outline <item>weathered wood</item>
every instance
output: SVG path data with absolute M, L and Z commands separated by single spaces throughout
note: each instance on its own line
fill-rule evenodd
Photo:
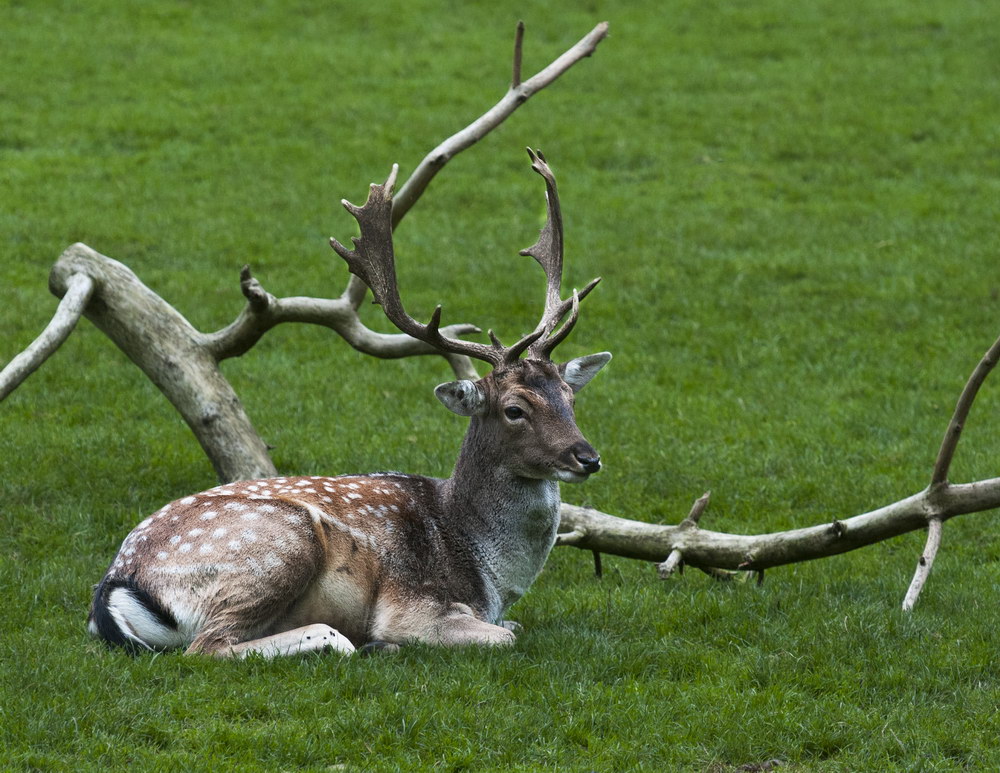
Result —
M 265 445 L 253 427 L 236 393 L 221 373 L 205 339 L 180 313 L 141 282 L 129 268 L 78 242 L 67 249 L 52 268 L 49 281 L 51 292 L 61 297 L 67 292 L 71 278 L 78 274 L 90 277 L 94 284 L 93 295 L 84 311 L 85 316 L 112 340 L 134 364 L 138 366 L 176 408 L 197 438 L 221 480 L 239 480 L 274 476 L 276 472 Z

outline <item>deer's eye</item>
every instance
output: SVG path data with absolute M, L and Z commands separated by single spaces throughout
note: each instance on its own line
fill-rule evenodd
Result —
M 504 413 L 507 418 L 511 420 L 516 420 L 524 417 L 524 410 L 517 406 L 509 406 L 504 409 Z

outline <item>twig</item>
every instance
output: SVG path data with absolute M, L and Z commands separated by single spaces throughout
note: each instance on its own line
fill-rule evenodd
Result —
M 683 555 L 680 549 L 674 548 L 665 560 L 657 566 L 659 578 L 664 580 L 670 576 L 682 566 Z
M 525 27 L 523 20 L 518 22 L 516 30 L 515 39 L 513 61 L 512 88 L 516 88 L 521 82 L 522 50 Z
M 79 320 L 94 290 L 94 283 L 91 277 L 78 272 L 69 278 L 66 291 L 62 298 L 52 319 L 43 331 L 26 349 L 14 357 L 0 372 L 0 402 L 14 390 L 50 356 L 54 353 L 70 334 Z
M 928 523 L 928 534 L 926 546 L 920 558 L 913 578 L 902 604 L 903 611 L 908 612 L 912 610 L 930 573 L 941 542 L 942 528 L 941 519 L 933 518 Z
M 946 483 L 950 465 L 970 409 L 984 380 L 996 365 L 1000 356 L 1000 338 L 998 338 L 983 357 L 969 378 L 960 396 L 952 417 L 941 444 L 934 467 L 931 482 L 932 489 Z
M 579 546 L 587 536 L 585 530 L 574 530 L 570 531 L 556 534 L 555 546 Z
M 593 54 L 598 44 L 608 35 L 608 22 L 602 22 L 583 38 L 545 68 L 527 80 L 511 86 L 498 103 L 466 127 L 442 142 L 424 157 L 412 174 L 400 188 L 393 200 L 393 227 L 398 224 L 437 174 L 451 158 L 476 143 L 505 120 L 519 107 L 536 93 L 552 83 L 579 61 Z
M 703 495 L 694 502 L 691 509 L 685 519 L 680 523 L 680 527 L 687 528 L 696 528 L 701 517 L 709 503 L 711 492 L 707 490 Z

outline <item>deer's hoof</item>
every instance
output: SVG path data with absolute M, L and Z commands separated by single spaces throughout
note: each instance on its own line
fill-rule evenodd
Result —
M 360 656 L 367 657 L 377 654 L 391 654 L 399 652 L 400 645 L 393 643 L 379 640 L 375 640 L 362 645 L 357 651 Z

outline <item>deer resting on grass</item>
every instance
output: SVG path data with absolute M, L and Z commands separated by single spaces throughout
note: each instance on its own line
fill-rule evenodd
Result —
M 442 645 L 505 645 L 514 642 L 513 625 L 502 616 L 537 577 L 555 541 L 559 517 L 559 482 L 582 482 L 601 468 L 599 456 L 575 425 L 573 396 L 611 359 L 605 352 L 555 364 L 549 357 L 577 321 L 580 301 L 599 280 L 561 300 L 563 245 L 562 223 L 555 179 L 542 154 L 529 151 L 533 167 L 547 182 L 547 221 L 535 246 L 521 252 L 539 261 L 547 276 L 545 311 L 535 330 L 508 348 L 490 331 L 490 345 L 443 337 L 439 330 L 440 305 L 426 326 L 405 314 L 398 291 L 393 252 L 391 217 L 396 166 L 384 185 L 373 184 L 364 207 L 342 202 L 361 226 L 352 251 L 331 238 L 332 247 L 370 288 L 389 319 L 402 331 L 447 352 L 467 355 L 490 364 L 493 371 L 479 381 L 461 380 L 439 385 L 434 393 L 452 412 L 472 418 L 451 478 L 445 480 L 395 473 L 332 477 L 292 477 L 230 483 L 172 502 L 143 521 L 127 537 L 95 593 L 87 626 L 93 635 L 135 651 L 186 648 L 186 652 L 241 657 L 253 652 L 269 657 L 326 649 L 349 652 L 357 648 L 418 641 Z

